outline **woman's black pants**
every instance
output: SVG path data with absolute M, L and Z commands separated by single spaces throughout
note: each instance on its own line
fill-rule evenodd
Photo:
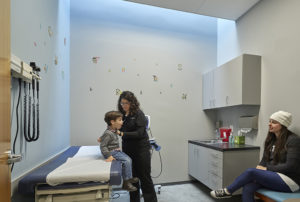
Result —
M 140 187 L 142 190 L 144 201 L 145 202 L 157 202 L 157 199 L 153 183 L 151 176 L 151 155 L 149 150 L 147 149 L 136 151 L 128 150 L 123 148 L 123 152 L 124 152 L 129 156 L 131 157 L 132 161 L 132 167 L 133 177 L 138 177 L 140 180 L 140 185 L 139 183 L 133 184 L 136 188 L 137 186 L 137 191 L 133 192 L 130 192 L 130 202 L 140 202 Z

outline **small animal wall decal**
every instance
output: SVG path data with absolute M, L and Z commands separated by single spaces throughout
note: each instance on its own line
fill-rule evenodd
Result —
M 48 33 L 49 37 L 52 37 L 53 33 L 52 28 L 51 26 L 48 26 Z
M 182 64 L 178 64 L 178 70 L 181 71 L 182 71 L 183 67 L 182 68 Z
M 115 89 L 117 90 L 115 92 L 117 96 L 121 95 L 122 93 L 123 92 L 119 89 Z
M 92 57 L 92 60 L 94 64 L 97 64 L 99 59 L 101 58 L 99 57 Z

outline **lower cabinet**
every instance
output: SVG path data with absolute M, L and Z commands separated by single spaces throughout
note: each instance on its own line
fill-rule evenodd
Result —
M 259 162 L 259 149 L 232 150 L 221 151 L 209 148 L 191 143 L 189 143 L 188 167 L 189 175 L 195 178 L 208 187 L 213 190 L 222 188 L 227 186 L 233 182 L 235 178 L 248 168 L 255 167 Z M 236 194 L 241 193 L 241 190 L 235 193 Z

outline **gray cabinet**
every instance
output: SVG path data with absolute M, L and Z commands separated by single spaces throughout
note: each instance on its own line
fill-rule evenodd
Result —
M 203 164 L 206 160 L 207 158 L 206 151 L 203 147 L 199 147 L 198 145 L 193 144 L 189 144 L 189 153 L 188 160 L 189 166 L 188 164 L 189 174 L 195 178 L 200 181 L 204 181 L 207 180 L 208 176 L 207 174 L 208 170 L 208 166 L 204 164 Z
M 214 71 L 211 71 L 204 74 L 203 73 L 202 80 L 202 90 L 203 88 L 202 95 L 202 103 L 203 109 L 207 109 L 214 108 L 215 106 L 215 100 L 214 83 Z
M 203 93 L 203 109 L 208 109 L 219 108 L 228 106 L 243 105 L 260 105 L 261 79 L 261 57 L 256 55 L 244 54 L 207 73 L 203 74 L 202 78 L 203 84 L 202 83 Z
M 208 187 L 213 190 L 222 188 L 227 186 L 233 182 L 236 177 L 237 177 L 248 168 L 255 167 L 259 162 L 259 149 L 231 150 L 219 151 L 214 149 L 191 143 L 190 142 L 188 146 L 189 150 L 188 163 L 188 167 L 189 175 L 193 177 Z M 234 194 L 240 193 L 239 191 Z

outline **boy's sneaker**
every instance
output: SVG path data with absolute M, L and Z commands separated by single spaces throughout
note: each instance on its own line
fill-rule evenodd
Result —
M 226 188 L 222 188 L 224 189 L 214 190 L 210 192 L 210 193 L 213 198 L 219 199 L 224 198 L 228 198 L 232 197 L 232 194 L 229 193 Z
M 135 183 L 139 182 L 139 178 L 135 177 L 134 177 L 130 179 L 129 180 L 130 183 Z
M 123 184 L 122 189 L 126 190 L 130 192 L 135 191 L 137 191 L 137 188 L 131 184 L 132 183 L 128 180 L 124 180 Z

